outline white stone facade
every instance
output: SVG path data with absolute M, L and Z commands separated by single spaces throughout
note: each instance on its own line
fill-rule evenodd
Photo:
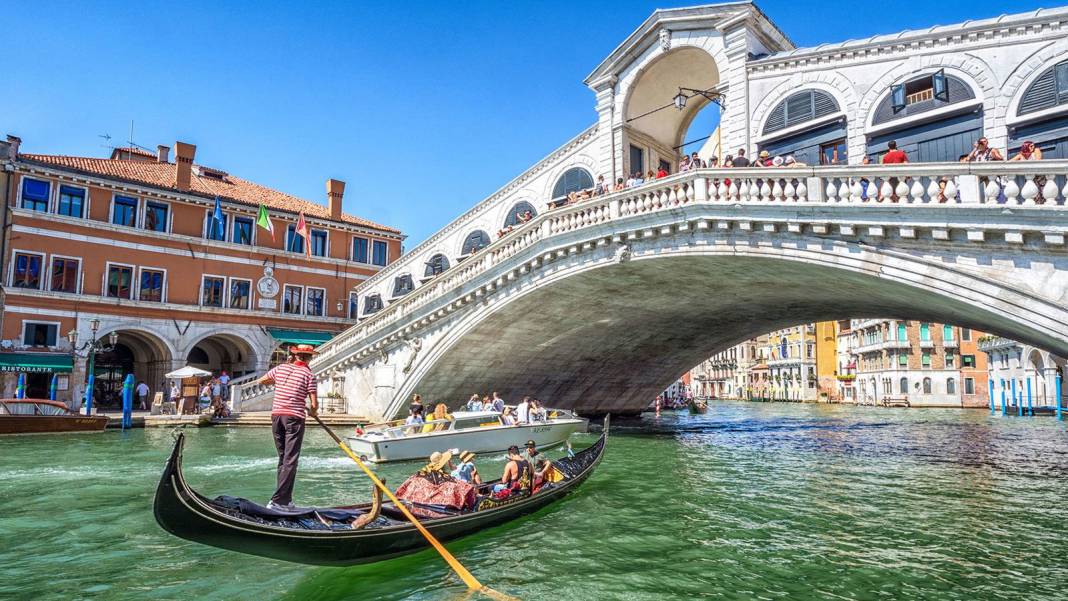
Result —
M 1032 409 L 1049 409 L 1057 406 L 1057 390 L 1061 392 L 1060 404 L 1062 408 L 1067 406 L 1068 391 L 1062 379 L 1058 388 L 1058 378 L 1064 378 L 1065 359 L 1039 348 L 996 336 L 987 336 L 979 340 L 979 349 L 988 354 L 988 369 L 992 406 L 994 410 L 1002 410 L 1016 414 L 1025 413 Z

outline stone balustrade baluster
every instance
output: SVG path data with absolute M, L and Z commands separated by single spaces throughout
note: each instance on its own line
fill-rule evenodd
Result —
M 959 200 L 957 197 L 958 193 L 958 186 L 952 177 L 947 178 L 945 187 L 943 191 L 947 203 L 957 204 Z
M 895 194 L 898 201 L 903 202 L 908 202 L 909 188 L 908 184 L 906 183 L 905 178 L 901 178 L 895 188 Z
M 910 199 L 907 201 L 912 204 L 917 204 L 922 203 L 925 190 L 919 179 L 919 178 L 914 179 L 909 191 Z
M 1025 182 L 1020 193 L 1022 200 L 1021 204 L 1027 206 L 1032 206 L 1038 203 L 1036 200 L 1040 192 L 1038 185 L 1036 184 L 1034 175 L 1025 175 L 1024 178 Z
M 863 183 L 858 179 L 854 179 L 850 186 L 850 202 L 855 203 L 861 203 L 863 199 L 864 189 Z
M 1057 204 L 1058 189 L 1054 177 L 1050 176 L 1046 176 L 1045 182 L 1041 188 L 1041 195 L 1043 204 Z
M 733 191 L 728 186 L 725 179 L 720 179 L 716 188 L 716 200 L 723 202 L 729 201 L 733 195 Z
M 827 184 L 825 192 L 828 203 L 833 203 L 838 202 L 838 189 L 835 184 L 835 180 L 831 178 L 827 180 Z
M 866 196 L 869 201 L 876 201 L 879 195 L 879 191 L 874 181 L 868 181 L 866 188 Z
M 796 197 L 797 201 L 802 202 L 806 202 L 809 200 L 808 195 L 808 188 L 805 182 L 804 178 L 798 180 L 798 183 L 794 190 Z
M 768 179 L 763 179 L 759 190 L 760 196 L 760 200 L 764 202 L 772 202 L 772 189 L 767 180 Z
M 772 197 L 773 201 L 780 202 L 788 200 L 785 196 L 783 187 L 781 184 L 781 180 L 776 179 L 773 183 L 772 188 Z
M 934 203 L 944 202 L 944 199 L 940 198 L 940 195 L 942 190 L 939 184 L 939 178 L 932 176 L 926 191 L 927 193 L 927 202 Z
M 989 204 L 997 204 L 1002 191 L 1001 186 L 997 183 L 996 178 L 990 178 L 983 187 L 984 203 Z
M 894 194 L 894 190 L 888 179 L 883 179 L 878 192 L 877 201 L 881 203 L 890 201 L 893 194 Z
M 787 181 L 783 189 L 783 193 L 787 202 L 792 202 L 797 201 L 796 194 L 796 189 L 792 182 L 793 181 Z
M 1018 185 L 1015 177 L 1010 175 L 1005 178 L 1005 184 L 1001 191 L 1004 193 L 1006 204 L 1016 205 L 1021 203 L 1020 195 L 1021 191 L 1020 186 Z
M 727 185 L 727 201 L 739 201 L 739 190 L 737 182 L 732 178 L 729 185 Z

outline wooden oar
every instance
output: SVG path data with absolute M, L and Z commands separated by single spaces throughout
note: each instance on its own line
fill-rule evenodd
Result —
M 437 551 L 454 571 L 472 591 L 477 591 L 495 599 L 503 601 L 519 601 L 517 599 L 484 586 L 434 537 L 378 477 L 355 454 L 317 415 L 313 415 L 318 424 L 323 428 L 338 445 L 364 472 L 372 481 L 378 489 L 382 491 Z

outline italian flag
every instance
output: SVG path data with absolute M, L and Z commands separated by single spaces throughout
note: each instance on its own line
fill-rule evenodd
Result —
M 273 225 L 266 207 L 262 203 L 259 207 L 259 211 L 256 224 L 270 233 L 273 241 L 275 236 Z

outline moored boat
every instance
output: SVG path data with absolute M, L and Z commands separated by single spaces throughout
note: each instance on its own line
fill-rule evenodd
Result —
M 379 463 L 414 460 L 423 460 L 435 451 L 452 448 L 468 449 L 476 454 L 502 452 L 512 445 L 522 445 L 529 439 L 540 449 L 562 443 L 573 433 L 586 430 L 588 421 L 563 410 L 550 410 L 548 418 L 543 421 L 513 425 L 504 425 L 500 414 L 492 411 L 458 412 L 451 415 L 449 420 L 434 421 L 419 425 L 402 425 L 390 424 L 385 427 L 369 429 L 362 434 L 348 438 L 347 443 L 354 452 L 370 461 Z
M 273 511 L 243 499 L 222 496 L 210 500 L 188 486 L 182 473 L 182 455 L 185 439 L 183 434 L 179 434 L 155 493 L 154 514 L 158 524 L 169 533 L 191 541 L 239 552 L 304 564 L 342 566 L 378 561 L 419 551 L 430 546 L 421 533 L 391 504 L 383 504 L 377 499 L 371 503 L 327 508 L 307 508 L 289 512 Z M 564 478 L 544 485 L 536 492 L 476 505 L 478 509 L 461 512 L 443 511 L 440 507 L 422 508 L 441 516 L 422 519 L 421 524 L 441 541 L 463 537 L 512 520 L 535 511 L 574 491 L 593 471 L 602 459 L 609 430 L 607 418 L 598 442 L 572 456 L 552 461 Z M 480 494 L 487 494 L 495 482 L 488 482 L 479 487 Z
M 106 416 L 86 416 L 71 411 L 62 402 L 40 399 L 9 399 L 0 399 L 0 435 L 11 434 L 82 432 L 95 432 L 104 430 L 109 420 Z

